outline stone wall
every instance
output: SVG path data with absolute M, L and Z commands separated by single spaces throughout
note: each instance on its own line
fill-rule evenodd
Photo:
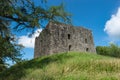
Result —
M 92 32 L 89 30 L 82 27 L 74 27 L 69 25 L 57 23 L 52 23 L 51 21 L 36 39 L 35 42 L 35 49 L 34 56 L 35 58 L 40 56 L 45 55 L 57 53 L 72 51 L 88 52 L 90 52 L 95 53 L 96 51 L 94 47 L 93 37 L 92 36 Z

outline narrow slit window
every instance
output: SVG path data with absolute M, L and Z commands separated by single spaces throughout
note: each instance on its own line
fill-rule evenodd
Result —
M 70 39 L 70 34 L 68 34 L 68 39 Z
M 88 43 L 87 39 L 85 39 L 85 43 Z

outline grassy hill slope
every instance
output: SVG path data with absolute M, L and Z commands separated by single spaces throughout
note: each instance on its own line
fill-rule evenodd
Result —
M 95 54 L 86 53 L 72 52 L 68 52 L 70 53 L 66 53 L 51 55 L 42 57 L 28 61 L 17 64 L 13 66 L 8 70 L 1 74 L 0 75 L 0 80 L 120 80 L 120 59 L 117 59 L 109 57 L 102 56 Z

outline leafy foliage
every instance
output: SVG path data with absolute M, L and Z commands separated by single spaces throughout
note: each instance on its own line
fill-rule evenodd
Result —
M 23 47 L 20 45 L 19 45 L 16 43 L 17 39 L 15 37 L 16 34 L 12 34 L 13 30 L 15 30 L 17 31 L 25 29 L 32 30 L 32 34 L 36 28 L 40 28 L 42 26 L 42 22 L 45 21 L 51 21 L 60 22 L 69 23 L 70 21 L 70 14 L 65 11 L 64 9 L 64 5 L 62 4 L 58 6 L 44 7 L 40 6 L 42 5 L 36 6 L 35 3 L 31 0 L 0 0 L 0 7 L 1 5 L 0 13 L 0 71 L 4 70 L 3 69 L 5 66 L 5 62 L 7 60 L 12 60 L 18 62 L 20 60 L 20 56 L 21 56 L 20 52 Z M 47 0 L 41 0 L 41 4 L 46 4 Z M 11 26 L 10 28 L 10 26 L 14 21 L 16 24 Z M 40 2 L 39 0 L 37 1 Z M 4 67 L 2 67 L 1 66 L 4 66 Z
M 13 28 L 20 30 L 26 28 L 32 28 L 41 27 L 39 26 L 43 24 L 41 22 L 45 20 L 57 21 L 68 22 L 70 21 L 70 17 L 69 19 L 70 14 L 64 11 L 64 5 L 62 4 L 59 6 L 52 6 L 48 8 L 46 8 L 39 6 L 35 6 L 34 2 L 33 2 L 30 0 L 2 0 L 0 1 L 0 5 L 1 7 L 0 12 L 3 12 L 1 13 L 0 14 L 0 19 L 4 19 L 8 21 L 13 21 L 17 22 L 17 25 Z M 41 1 L 45 2 L 47 1 L 43 0 Z
M 120 59 L 120 47 L 114 44 L 110 44 L 110 46 L 97 46 L 96 49 L 97 53 L 101 55 L 103 55 L 115 57 L 119 57 Z

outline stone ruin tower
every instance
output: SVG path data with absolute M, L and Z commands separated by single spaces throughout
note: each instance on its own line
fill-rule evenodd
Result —
M 40 56 L 52 54 L 57 53 L 72 51 L 88 52 L 95 53 L 96 51 L 94 45 L 92 34 L 93 33 L 89 30 L 82 27 L 73 27 L 73 26 L 60 23 L 57 23 L 49 22 L 45 29 L 40 33 L 39 37 L 36 37 L 35 42 L 34 58 L 40 57 Z

